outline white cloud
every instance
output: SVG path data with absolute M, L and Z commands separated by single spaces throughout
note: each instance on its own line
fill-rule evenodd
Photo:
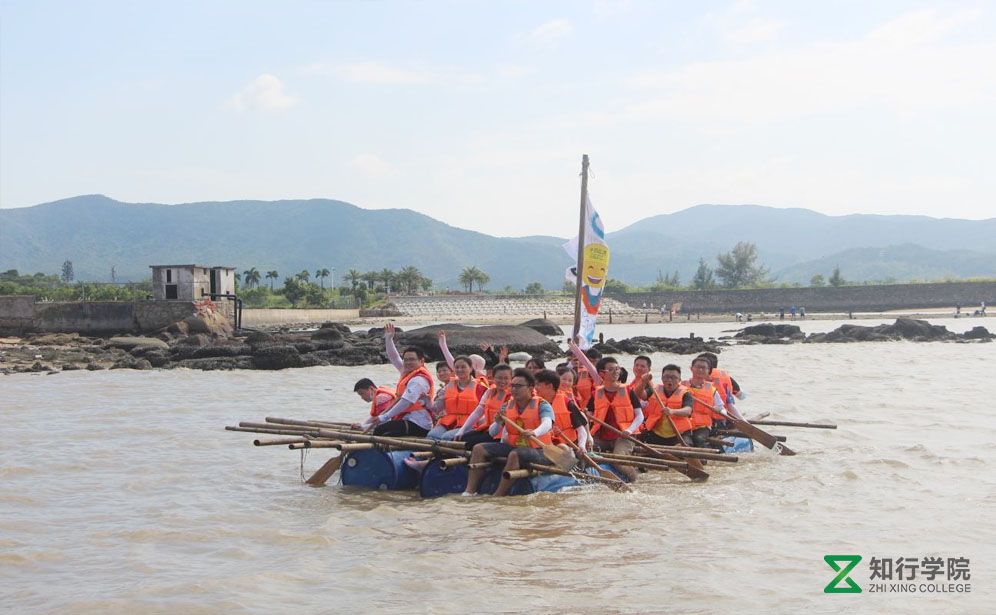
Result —
M 944 17 L 922 11 L 898 17 L 857 40 L 829 43 L 814 43 L 805 47 L 750 56 L 742 59 L 692 63 L 675 70 L 635 74 L 626 82 L 636 90 L 644 89 L 657 95 L 630 102 L 615 120 L 644 121 L 650 119 L 697 121 L 707 124 L 765 122 L 823 114 L 875 109 L 906 115 L 942 108 L 959 108 L 996 103 L 996 83 L 990 78 L 996 52 L 994 42 L 963 43 L 953 36 L 961 25 L 971 22 L 976 12 L 963 12 Z
M 497 72 L 499 77 L 507 79 L 517 79 L 537 72 L 535 68 L 516 65 L 500 65 Z
M 544 23 L 532 30 L 529 36 L 534 40 L 547 45 L 556 45 L 559 41 L 573 32 L 573 26 L 568 19 L 558 18 Z
M 394 167 L 375 154 L 369 153 L 360 153 L 352 158 L 350 162 L 350 167 L 367 178 L 372 179 L 379 179 L 391 176 L 395 173 Z
M 289 108 L 297 104 L 299 99 L 286 93 L 284 84 L 279 78 L 270 74 L 261 74 L 252 81 L 230 100 L 230 106 L 239 111 L 251 110 L 266 111 L 277 111 Z

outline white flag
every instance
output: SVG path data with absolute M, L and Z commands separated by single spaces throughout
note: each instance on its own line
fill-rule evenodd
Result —
M 589 348 L 593 343 L 596 317 L 600 306 L 605 285 L 607 281 L 610 252 L 606 242 L 604 228 L 598 214 L 593 208 L 590 198 L 586 194 L 585 209 L 585 230 L 583 258 L 583 270 L 578 281 L 577 263 L 566 271 L 566 280 L 580 285 L 582 306 L 580 329 L 579 333 L 581 337 L 579 345 L 583 350 Z M 577 259 L 578 237 L 574 237 L 562 246 L 571 257 Z

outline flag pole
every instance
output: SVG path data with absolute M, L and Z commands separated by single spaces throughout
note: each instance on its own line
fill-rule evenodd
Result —
M 582 173 L 578 239 L 575 282 L 576 280 L 574 324 L 571 339 L 576 340 L 580 330 L 581 308 L 581 289 L 583 276 L 585 239 L 587 190 L 589 159 L 587 154 L 584 154 L 582 160 Z

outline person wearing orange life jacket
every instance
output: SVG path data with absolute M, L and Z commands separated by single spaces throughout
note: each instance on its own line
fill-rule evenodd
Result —
M 541 370 L 535 376 L 536 381 L 535 390 L 536 395 L 550 404 L 554 412 L 554 433 L 552 437 L 553 443 L 565 447 L 564 440 L 568 439 L 582 448 L 586 448 L 588 436 L 587 429 L 588 422 L 579 407 L 566 393 L 561 390 L 561 377 L 551 370 Z
M 386 387 L 380 386 L 376 386 L 372 380 L 368 378 L 363 378 L 355 383 L 354 390 L 364 401 L 370 404 L 370 413 L 368 418 L 361 423 L 352 425 L 356 429 L 367 431 L 375 425 L 377 417 L 392 406 L 395 400 L 394 391 Z
M 647 356 L 641 355 L 634 358 L 632 373 L 632 380 L 627 384 L 627 388 L 635 392 L 643 408 L 646 409 L 648 398 L 645 397 L 646 391 L 645 389 L 644 376 L 650 373 L 652 378 L 651 370 L 652 364 L 651 359 Z
M 571 355 L 569 359 L 577 375 L 575 386 L 576 396 L 575 400 L 580 408 L 586 408 L 594 393 L 595 388 L 602 383 L 592 362 L 602 359 L 602 353 L 592 347 L 582 352 L 573 340 L 569 340 L 568 344 Z
M 569 401 L 573 401 L 577 404 L 577 394 L 575 386 L 577 379 L 577 374 L 570 363 L 561 363 L 556 368 L 556 372 L 560 378 L 560 384 L 558 388 L 558 392 L 563 393 Z
M 693 445 L 697 447 L 710 447 L 708 440 L 713 427 L 713 416 L 719 414 L 724 407 L 720 392 L 707 380 L 712 368 L 710 361 L 704 357 L 696 357 L 691 364 L 691 377 L 681 383 L 693 397 L 691 420 L 693 428 L 692 435 Z
M 442 416 L 434 427 L 428 432 L 427 437 L 434 439 L 451 440 L 458 432 L 477 407 L 481 398 L 488 389 L 476 378 L 469 358 L 465 356 L 454 358 L 455 379 L 446 384 L 444 394 L 441 400 L 437 397 L 435 401 L 431 402 L 430 407 L 437 415 L 442 411 Z
M 400 378 L 395 390 L 396 400 L 392 406 L 377 416 L 378 425 L 374 428 L 374 436 L 426 436 L 432 427 L 432 416 L 426 406 L 426 398 L 432 399 L 434 392 L 434 382 L 430 373 L 424 364 L 425 353 L 417 347 L 407 347 L 400 355 L 394 342 L 395 328 L 392 323 L 386 323 L 384 330 L 386 352 L 390 361 L 399 372 Z
M 682 371 L 678 365 L 668 364 L 662 370 L 662 384 L 654 387 L 651 374 L 645 374 L 641 382 L 648 401 L 646 412 L 647 416 L 640 439 L 649 444 L 672 446 L 681 444 L 684 437 L 685 443 L 692 443 L 691 433 L 693 429 L 691 418 L 694 400 L 687 388 L 680 384 Z
M 490 385 L 487 379 L 485 358 L 476 354 L 472 354 L 467 356 L 470 359 L 472 368 L 476 378 L 486 387 Z M 443 329 L 437 332 L 438 343 L 440 350 L 446 362 L 449 366 L 451 370 L 455 370 L 455 359 L 448 347 L 446 333 Z M 487 353 L 490 348 L 487 344 L 482 343 L 481 347 Z M 489 352 L 492 357 L 497 358 L 492 351 Z
M 479 404 L 463 425 L 452 439 L 465 442 L 467 450 L 472 450 L 475 444 L 498 441 L 487 432 L 502 405 L 507 402 L 511 394 L 511 383 L 513 372 L 512 368 L 508 364 L 500 363 L 493 368 L 493 376 L 494 382 L 481 398 Z
M 505 471 L 516 470 L 530 464 L 551 464 L 542 451 L 528 436 L 533 435 L 546 444 L 551 443 L 551 432 L 555 418 L 552 406 L 546 401 L 534 395 L 532 391 L 537 382 L 526 368 L 515 369 L 511 382 L 512 397 L 501 407 L 495 421 L 489 427 L 489 433 L 493 436 L 501 435 L 501 441 L 477 444 L 473 449 L 470 464 L 481 464 L 494 457 L 506 457 Z M 486 471 L 479 467 L 472 467 L 469 472 L 467 485 L 462 495 L 469 496 L 476 495 Z M 498 496 L 507 495 L 515 480 L 502 479 L 494 495 Z M 503 424 L 505 420 L 513 422 L 523 429 L 521 434 Z
M 639 400 L 634 393 L 619 382 L 620 367 L 614 357 L 602 357 L 595 366 L 592 377 L 596 382 L 600 382 L 587 406 L 586 411 L 597 419 L 629 435 L 635 434 L 643 424 L 644 416 Z M 590 433 L 593 437 L 594 449 L 609 450 L 617 454 L 631 455 L 635 447 L 633 442 L 605 428 L 597 421 L 591 421 Z M 632 482 L 636 480 L 637 474 L 636 469 L 619 467 L 619 471 Z M 584 365 L 587 360 L 575 344 L 570 344 L 571 349 Z
M 711 370 L 708 379 L 720 393 L 727 411 L 736 418 L 744 419 L 735 406 L 736 399 L 742 399 L 744 396 L 739 386 L 729 373 L 718 368 L 718 356 L 711 352 L 703 352 L 699 356 L 707 359 L 711 365 Z M 725 417 L 719 414 L 713 414 L 714 429 L 728 427 L 729 423 Z

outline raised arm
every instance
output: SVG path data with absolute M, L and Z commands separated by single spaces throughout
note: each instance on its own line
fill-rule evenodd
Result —
M 401 372 L 403 369 L 403 361 L 394 342 L 395 328 L 393 323 L 387 322 L 384 328 L 384 333 L 386 353 L 393 366 Z
M 451 370 L 455 370 L 454 358 L 447 346 L 446 333 L 442 330 L 437 333 L 439 343 L 439 347 L 444 358 Z
M 596 386 L 600 386 L 602 382 L 595 366 L 573 340 L 568 341 L 569 348 L 579 363 L 589 374 Z

